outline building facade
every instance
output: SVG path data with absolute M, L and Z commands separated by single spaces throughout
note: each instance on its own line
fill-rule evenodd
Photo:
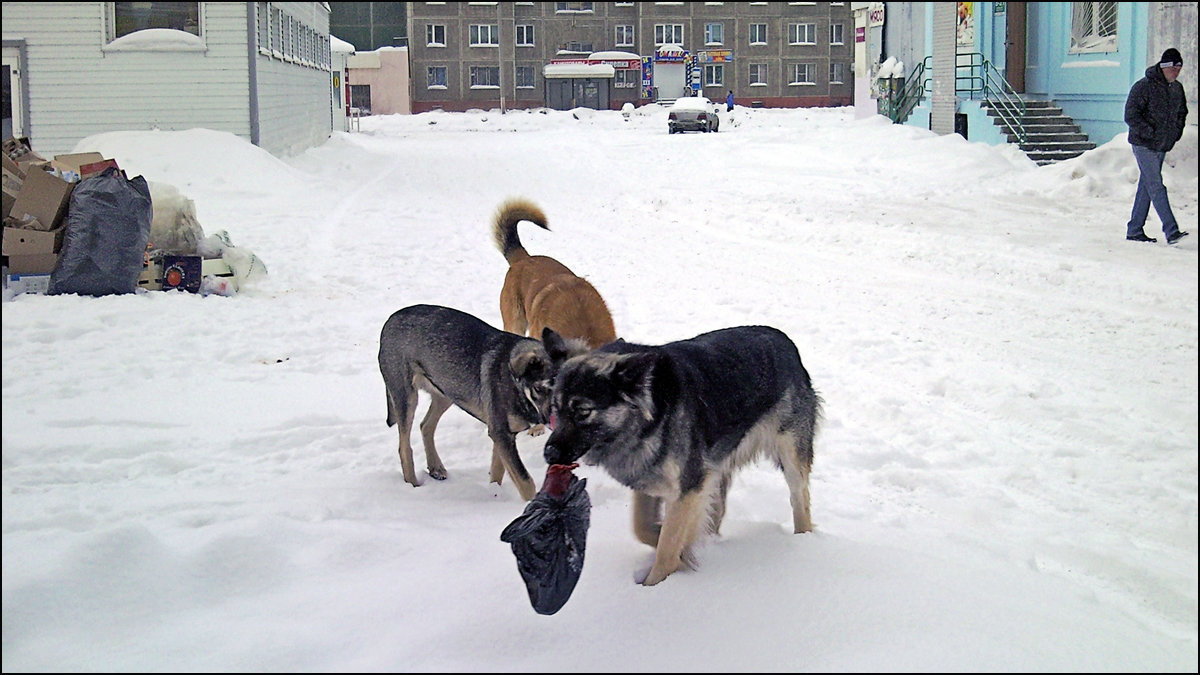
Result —
M 905 62 L 907 76 L 912 77 L 922 63 L 930 67 L 923 75 L 930 84 L 941 78 L 953 99 L 951 113 L 965 116 L 969 140 L 997 144 L 1009 142 L 988 117 L 976 95 L 967 90 L 976 78 L 970 64 L 985 64 L 1003 88 L 1025 101 L 1052 101 L 1098 146 L 1127 131 L 1123 109 L 1130 88 L 1169 46 L 1180 50 L 1185 66 L 1179 78 L 1186 93 L 1189 110 L 1188 124 L 1197 124 L 1197 79 L 1194 64 L 1197 58 L 1197 3 L 1189 2 L 958 2 L 948 11 L 935 2 L 851 3 L 863 19 L 866 39 L 860 55 L 859 71 L 873 72 L 888 57 Z M 905 123 L 937 131 L 938 120 L 929 96 Z M 949 34 L 950 46 L 942 63 L 937 60 L 935 42 L 940 33 Z
M 125 130 L 182 130 L 199 127 L 232 133 L 279 156 L 287 156 L 324 142 L 333 130 L 339 110 L 340 85 L 331 66 L 327 2 L 138 2 L 3 2 L 4 85 L 10 102 L 5 124 L 14 135 L 30 137 L 34 150 L 45 156 L 70 152 L 79 140 L 98 133 Z
M 698 94 L 722 101 L 731 90 L 738 104 L 759 107 L 811 107 L 853 104 L 853 26 L 849 3 L 785 2 L 408 2 L 406 9 L 414 113 L 437 109 L 460 111 L 475 108 L 585 107 L 614 109 Z

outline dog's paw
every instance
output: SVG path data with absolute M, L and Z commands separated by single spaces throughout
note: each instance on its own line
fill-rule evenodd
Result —
M 448 474 L 444 468 L 438 469 L 432 469 L 431 467 L 428 471 L 429 476 L 434 479 L 439 481 L 446 480 Z
M 539 436 L 545 433 L 546 430 L 545 425 L 539 424 L 532 427 L 528 430 L 528 434 L 533 437 Z

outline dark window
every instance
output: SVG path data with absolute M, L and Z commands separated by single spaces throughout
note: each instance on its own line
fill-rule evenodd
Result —
M 175 29 L 199 36 L 199 2 L 114 2 L 114 24 L 115 28 L 114 39 L 141 30 L 155 28 Z

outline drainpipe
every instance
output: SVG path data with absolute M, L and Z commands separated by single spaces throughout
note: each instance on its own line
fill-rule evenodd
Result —
M 256 3 L 247 1 L 247 33 L 248 55 L 248 83 L 249 95 L 248 106 L 250 141 L 255 146 L 260 146 L 260 131 L 259 108 L 257 81 L 257 34 L 255 26 L 256 20 Z

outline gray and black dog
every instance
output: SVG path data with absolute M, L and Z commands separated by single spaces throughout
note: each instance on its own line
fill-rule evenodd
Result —
M 550 437 L 543 449 L 547 464 L 566 464 L 578 460 L 601 466 L 616 479 L 634 490 L 633 510 L 634 532 L 640 541 L 656 548 L 655 562 L 642 583 L 655 585 L 685 564 L 693 565 L 692 547 L 704 529 L 717 532 L 725 511 L 726 495 L 735 471 L 760 456 L 772 457 L 784 473 L 790 492 L 795 533 L 811 531 L 809 478 L 813 457 L 813 444 L 822 404 L 793 342 L 781 331 L 767 326 L 747 326 L 719 330 L 660 346 L 637 345 L 619 340 L 565 362 L 559 369 L 554 387 Z
M 433 442 L 438 420 L 452 404 L 486 424 L 493 447 L 490 479 L 500 484 L 506 469 L 522 498 L 528 501 L 536 494 L 535 484 L 519 457 L 515 441 L 516 433 L 548 421 L 553 380 L 557 366 L 570 356 L 586 351 L 585 345 L 564 339 L 547 327 L 541 342 L 494 328 L 476 317 L 452 308 L 430 305 L 414 305 L 394 312 L 382 327 L 378 360 L 388 399 L 387 425 L 399 425 L 399 454 L 405 481 L 417 487 L 410 436 L 420 389 L 429 393 L 433 401 L 420 425 L 429 475 L 439 481 L 448 477 Z

